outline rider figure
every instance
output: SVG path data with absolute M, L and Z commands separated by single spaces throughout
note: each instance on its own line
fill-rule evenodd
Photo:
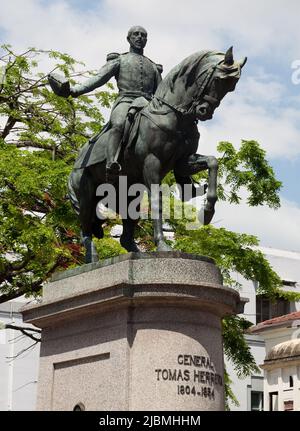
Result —
M 95 76 L 89 79 L 83 84 L 77 85 L 71 89 L 71 95 L 75 97 L 93 90 L 103 85 L 108 82 L 110 78 L 115 77 L 119 91 L 118 97 L 112 109 L 107 135 L 108 139 L 107 152 L 107 173 L 113 175 L 118 173 L 121 169 L 119 163 L 115 160 L 117 151 L 121 141 L 128 110 L 132 102 L 137 98 L 143 96 L 149 101 L 154 94 L 161 79 L 162 66 L 154 63 L 142 54 L 147 41 L 147 32 L 143 27 L 135 26 L 129 29 L 127 39 L 130 45 L 130 49 L 128 53 L 121 54 L 113 53 L 107 55 L 107 62 L 98 72 Z

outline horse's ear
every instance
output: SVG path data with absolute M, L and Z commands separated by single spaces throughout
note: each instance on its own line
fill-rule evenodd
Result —
M 247 61 L 247 57 L 244 57 L 241 61 L 237 62 L 239 63 L 241 69 L 242 69 L 244 65 L 245 65 Z
M 233 57 L 233 47 L 231 46 L 227 51 L 224 58 L 224 64 L 229 66 L 233 65 L 234 62 Z

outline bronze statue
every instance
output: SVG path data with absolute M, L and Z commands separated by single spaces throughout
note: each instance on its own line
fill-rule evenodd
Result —
M 157 89 L 157 87 L 161 80 L 162 66 L 153 62 L 143 55 L 144 49 L 147 42 L 147 32 L 142 26 L 134 26 L 129 29 L 127 39 L 130 45 L 130 51 L 123 54 L 113 53 L 107 54 L 107 63 L 100 69 L 96 75 L 88 80 L 84 83 L 69 89 L 63 96 L 70 96 L 76 97 L 89 92 L 105 84 L 113 77 L 115 77 L 119 91 L 118 97 L 112 108 L 109 122 L 101 132 L 101 133 L 92 138 L 96 141 L 104 135 L 107 142 L 106 149 L 106 158 L 108 179 L 112 179 L 120 172 L 121 168 L 117 160 L 118 152 L 123 135 L 125 122 L 129 107 L 136 98 L 142 97 L 149 101 Z M 97 143 L 94 149 L 93 157 L 98 158 L 96 153 L 99 146 Z M 93 158 L 87 164 L 93 164 Z M 53 81 L 50 74 L 50 85 Z
M 96 206 L 98 202 L 96 194 L 97 187 L 107 181 L 106 168 L 107 160 L 111 162 L 110 154 L 114 153 L 121 140 L 122 144 L 117 152 L 118 162 L 122 176 L 126 176 L 128 189 L 132 184 L 140 183 L 145 184 L 150 194 L 153 209 L 158 216 L 154 220 L 154 240 L 158 251 L 167 251 L 171 250 L 164 240 L 162 225 L 162 210 L 161 193 L 150 187 L 154 184 L 159 185 L 166 174 L 173 169 L 178 184 L 191 184 L 191 174 L 207 169 L 209 173 L 206 202 L 202 216 L 202 223 L 207 224 L 212 220 L 216 199 L 217 161 L 215 157 L 196 154 L 199 137 L 197 122 L 210 119 L 226 93 L 234 90 L 247 58 L 235 63 L 231 48 L 225 53 L 210 51 L 200 51 L 188 57 L 170 71 L 166 78 L 159 83 L 160 75 L 156 65 L 145 59 L 139 61 L 154 68 L 147 76 L 147 86 L 137 88 L 138 92 L 146 90 L 145 94 L 124 95 L 124 104 L 120 116 L 123 122 L 117 133 L 108 131 L 114 129 L 113 123 L 86 144 L 81 150 L 69 179 L 69 195 L 73 205 L 79 216 L 84 244 L 86 248 L 86 262 L 98 261 L 98 257 L 92 239 L 93 234 L 98 238 L 103 238 L 102 222 L 96 215 Z M 122 214 L 123 232 L 120 239 L 121 245 L 129 251 L 139 251 L 134 239 L 134 229 L 137 221 L 128 214 Z M 145 31 L 140 27 L 135 27 L 134 40 L 128 37 L 132 48 L 140 50 L 137 55 L 142 56 L 142 50 L 145 45 Z M 58 85 L 58 90 L 52 82 L 52 87 L 59 95 L 63 92 L 76 95 L 83 94 L 85 88 L 94 89 L 99 81 L 96 76 L 90 80 L 88 87 L 82 86 L 67 90 L 61 90 L 62 85 Z M 125 58 L 128 76 L 124 78 L 124 82 L 130 81 L 130 63 Z M 119 97 L 122 101 L 122 87 L 119 76 L 118 84 L 120 91 Z M 123 104 L 117 102 L 113 109 L 113 114 Z M 113 60 L 122 65 L 122 54 Z M 118 194 L 118 183 L 114 183 Z M 124 117 L 126 117 L 126 125 L 124 130 Z M 151 99 L 151 91 L 156 92 Z M 128 206 L 132 198 L 128 197 Z M 64 82 L 65 88 L 69 86 Z

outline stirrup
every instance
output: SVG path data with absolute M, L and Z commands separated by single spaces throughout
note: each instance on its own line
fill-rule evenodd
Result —
M 114 161 L 111 163 L 106 165 L 106 181 L 109 183 L 114 184 L 117 180 L 121 172 L 121 166 L 118 162 Z
M 107 173 L 114 175 L 118 175 L 121 171 L 121 165 L 116 161 L 114 161 L 110 163 L 106 166 L 106 169 Z

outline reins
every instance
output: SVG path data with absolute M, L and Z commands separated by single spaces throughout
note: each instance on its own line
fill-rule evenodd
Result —
M 198 89 L 197 94 L 193 97 L 191 106 L 187 110 L 183 107 L 177 105 L 173 105 L 168 102 L 164 99 L 156 95 L 152 97 L 156 99 L 171 109 L 177 114 L 185 116 L 195 116 L 195 108 L 199 103 L 199 99 L 204 92 L 206 88 L 211 82 L 213 78 L 214 73 L 217 67 L 224 60 L 222 60 L 213 66 L 212 66 L 207 70 L 205 70 L 199 75 L 195 81 L 195 85 L 196 85 Z M 216 98 L 206 95 L 202 98 L 209 103 L 217 107 L 220 103 Z M 199 79 L 202 74 L 207 73 L 206 77 L 203 80 L 199 87 L 197 83 Z

